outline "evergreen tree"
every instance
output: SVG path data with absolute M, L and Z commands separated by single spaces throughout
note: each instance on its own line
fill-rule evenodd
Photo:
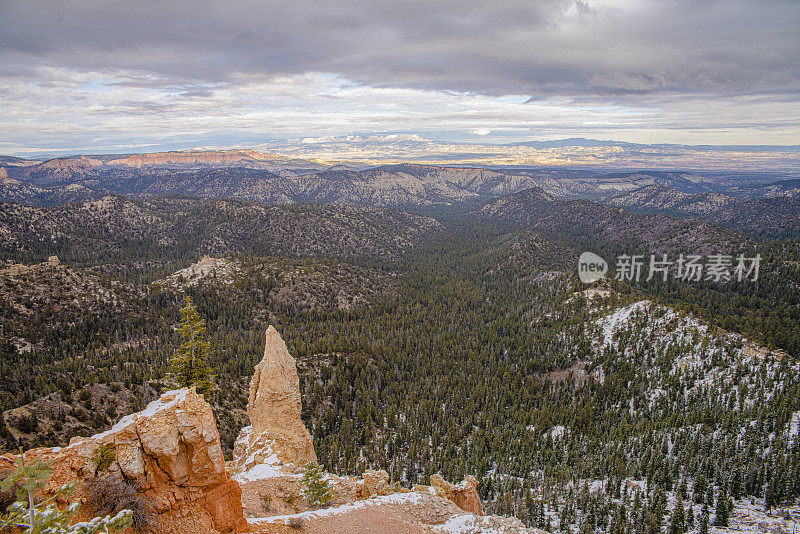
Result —
M 738 500 L 741 496 L 742 492 L 742 479 L 740 471 L 737 467 L 734 471 L 733 477 L 731 483 L 731 490 L 732 496 L 734 500 Z
M 666 511 L 667 498 L 663 488 L 659 486 L 654 498 L 652 510 L 653 532 L 661 532 L 664 518 Z
M 714 487 L 712 483 L 708 488 L 706 494 L 704 503 L 710 506 L 714 505 L 715 501 L 714 492 Z
M 772 508 L 777 505 L 776 504 L 774 481 L 770 480 L 765 485 L 764 497 L 765 509 L 768 514 L 770 513 Z
M 707 491 L 707 481 L 705 476 L 701 471 L 695 479 L 693 489 L 693 494 L 695 503 L 700 504 L 703 502 L 705 492 Z
M 715 513 L 715 526 L 727 527 L 728 525 L 729 511 L 728 498 L 723 488 L 720 488 L 717 498 Z
M 795 449 L 792 454 L 792 463 L 793 467 L 792 482 L 792 491 L 791 493 L 792 497 L 800 496 L 800 446 L 795 445 Z
M 306 466 L 302 480 L 303 494 L 312 508 L 321 507 L 329 503 L 335 496 L 328 482 L 324 477 L 324 472 L 322 466 L 315 462 L 309 462 Z
M 172 374 L 180 387 L 189 387 L 196 386 L 198 393 L 203 394 L 209 393 L 212 388 L 212 371 L 207 361 L 210 344 L 206 338 L 206 329 L 205 320 L 201 317 L 192 301 L 191 297 L 187 296 L 185 306 L 180 310 L 181 320 L 178 330 L 183 341 L 171 359 L 171 368 Z
M 545 511 L 544 502 L 540 500 L 537 503 L 537 509 L 536 524 L 537 528 L 544 529 L 545 525 L 545 517 L 546 519 Z
M 681 497 L 681 499 L 685 499 L 688 495 L 688 486 L 685 479 L 681 477 L 681 481 L 678 488 L 678 492 Z
M 684 534 L 686 531 L 686 524 L 683 503 L 679 495 L 675 504 L 670 521 L 668 534 Z
M 527 522 L 533 526 L 536 522 L 536 504 L 531 494 L 530 489 L 526 489 L 525 500 L 526 507 L 529 521 Z
M 569 517 L 569 507 L 570 506 L 566 505 L 561 509 L 561 513 L 559 519 L 559 530 L 564 533 L 571 532 L 570 527 L 569 529 L 570 524 Z
M 709 514 L 708 505 L 704 505 L 703 508 L 701 517 L 700 524 L 699 534 L 709 534 Z

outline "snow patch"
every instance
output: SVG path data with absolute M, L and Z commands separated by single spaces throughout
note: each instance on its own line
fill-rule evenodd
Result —
M 242 473 L 238 474 L 233 477 L 237 482 L 246 482 L 282 476 L 279 466 L 272 464 L 262 463 L 254 466 L 249 470 Z
M 262 524 L 267 524 L 282 523 L 289 526 L 289 521 L 293 518 L 301 518 L 309 520 L 346 514 L 358 510 L 364 509 L 370 506 L 389 504 L 419 504 L 423 494 L 417 492 L 407 492 L 377 497 L 335 507 L 308 511 L 295 514 L 273 516 L 258 518 L 248 519 L 249 523 Z
M 162 394 L 160 398 L 148 404 L 144 410 L 124 417 L 119 421 L 110 429 L 106 431 L 76 442 L 79 443 L 85 440 L 99 440 L 118 432 L 133 424 L 142 418 L 150 418 L 163 411 L 172 409 L 185 402 L 189 389 L 169 390 Z M 68 449 L 75 444 L 71 444 L 66 448 Z
M 625 327 L 629 323 L 631 316 L 638 312 L 644 311 L 647 307 L 651 305 L 651 301 L 643 300 L 617 310 L 613 313 L 598 320 L 597 324 L 601 326 L 603 331 L 603 345 L 613 345 L 613 335 L 619 330 Z
M 793 445 L 797 436 L 800 434 L 800 411 L 794 413 L 789 423 L 788 436 L 789 442 Z

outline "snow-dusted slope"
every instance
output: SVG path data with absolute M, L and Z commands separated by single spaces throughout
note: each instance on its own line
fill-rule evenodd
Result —
M 784 353 L 772 352 L 737 334 L 709 327 L 706 323 L 690 315 L 646 300 L 642 300 L 604 314 L 590 325 L 596 367 L 604 364 L 603 377 L 622 365 L 633 364 L 643 380 L 639 385 L 644 387 L 633 390 L 649 400 L 648 409 L 665 410 L 676 410 L 710 397 L 720 397 L 735 409 L 752 408 L 756 402 L 768 400 L 782 388 L 781 382 L 775 380 L 777 369 L 784 364 Z M 611 365 L 599 363 L 610 357 L 615 361 Z M 797 372 L 798 364 L 787 364 Z

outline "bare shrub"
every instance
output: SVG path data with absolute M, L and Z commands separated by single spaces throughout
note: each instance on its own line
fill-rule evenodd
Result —
M 5 513 L 6 509 L 16 500 L 14 498 L 15 496 L 13 491 L 4 491 L 0 490 L 0 514 Z
M 137 531 L 144 531 L 154 526 L 155 520 L 153 506 L 138 492 L 138 488 L 135 483 L 122 479 L 117 476 L 110 476 L 101 478 L 95 478 L 88 481 L 87 486 L 88 503 L 98 515 L 113 515 L 122 510 L 131 510 L 133 515 L 133 528 Z
M 304 518 L 301 516 L 295 516 L 289 518 L 289 525 L 291 528 L 300 529 L 304 528 L 305 524 Z

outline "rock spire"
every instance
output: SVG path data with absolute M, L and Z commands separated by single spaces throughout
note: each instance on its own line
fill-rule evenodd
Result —
M 256 366 L 250 383 L 248 413 L 251 425 L 243 429 L 235 445 L 234 462 L 237 467 L 245 470 L 262 463 L 275 465 L 292 464 L 299 467 L 316 460 L 312 439 L 301 418 L 301 396 L 295 359 L 290 354 L 284 341 L 273 326 L 269 326 L 265 335 L 265 349 L 263 358 Z

